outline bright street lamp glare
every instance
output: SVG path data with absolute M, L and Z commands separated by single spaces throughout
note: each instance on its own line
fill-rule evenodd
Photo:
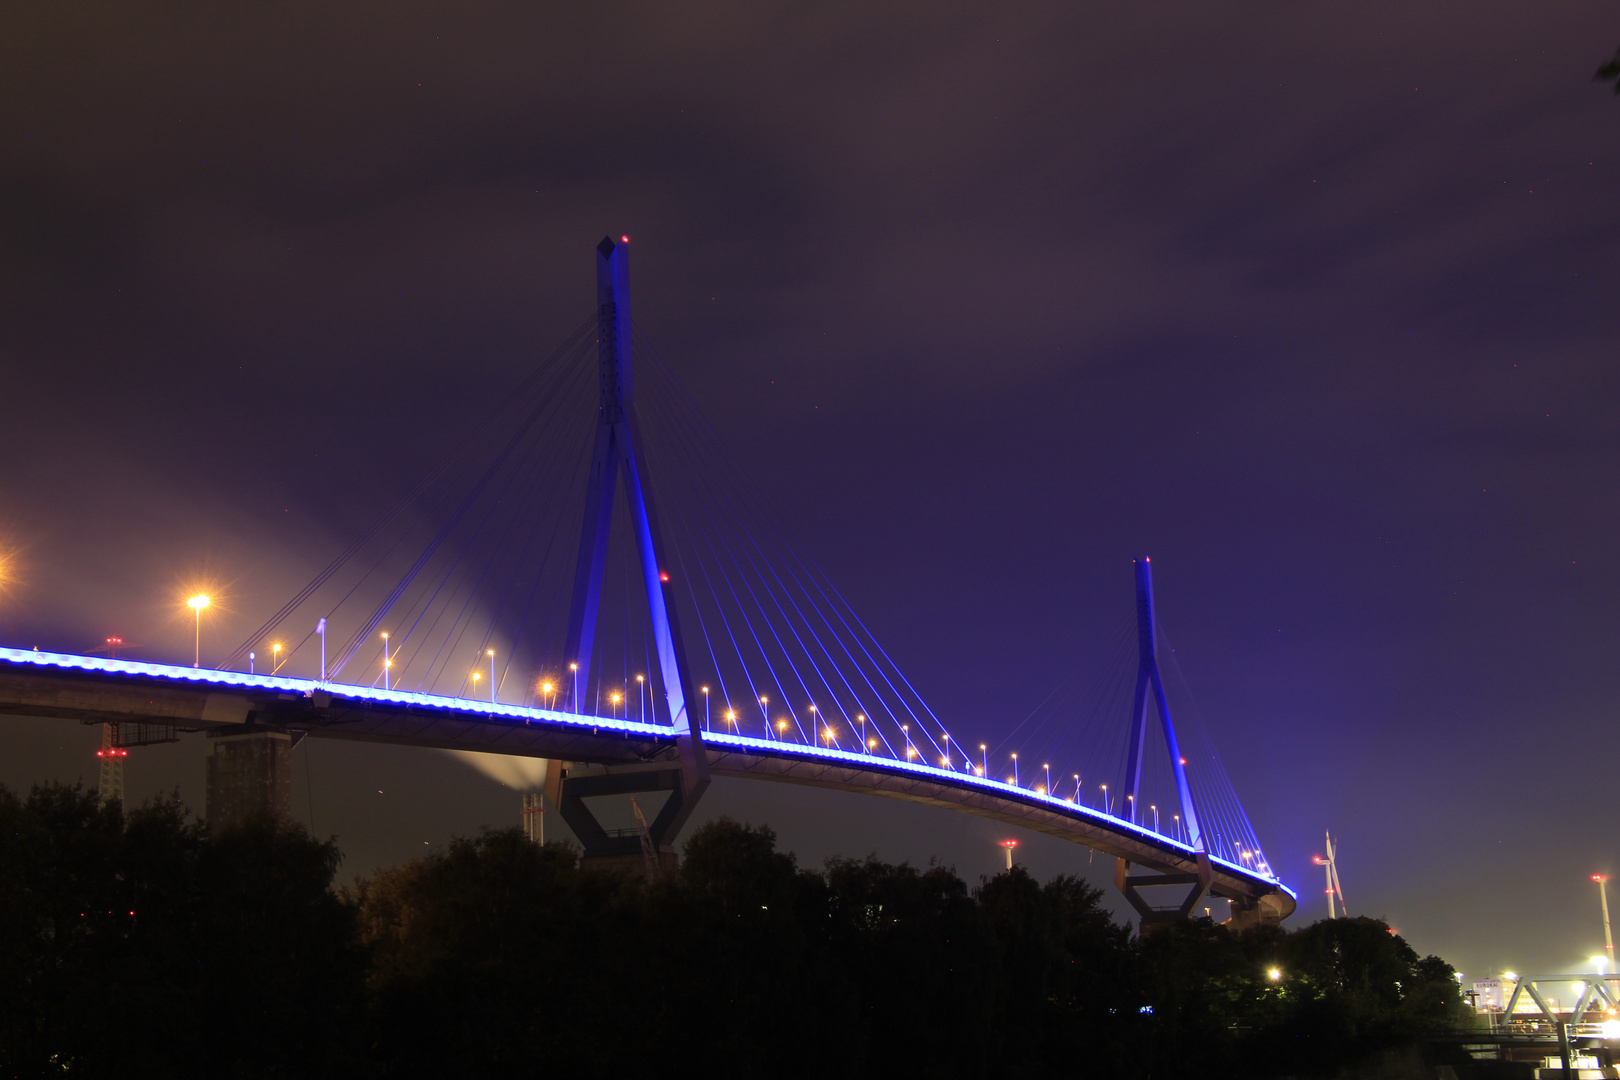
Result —
M 210 598 L 203 594 L 199 594 L 187 600 L 187 605 L 195 611 L 194 667 L 200 667 L 200 621 L 201 611 L 210 604 Z

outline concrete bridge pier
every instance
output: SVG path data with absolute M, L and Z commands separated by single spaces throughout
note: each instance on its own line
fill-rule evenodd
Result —
M 205 817 L 210 830 L 216 832 L 232 827 L 253 816 L 267 814 L 280 822 L 290 818 L 291 781 L 291 753 L 295 740 L 286 732 L 269 730 L 239 731 L 218 728 L 207 735 Z

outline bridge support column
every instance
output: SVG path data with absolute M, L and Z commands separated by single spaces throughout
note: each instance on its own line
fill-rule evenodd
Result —
M 1278 898 L 1281 894 L 1273 893 L 1248 901 L 1231 897 L 1231 917 L 1224 925 L 1234 932 L 1241 932 L 1257 926 L 1278 925 L 1292 909 L 1284 910 L 1284 905 Z
M 292 736 L 284 732 L 258 730 L 247 732 L 210 733 L 207 740 L 205 814 L 209 828 L 215 832 L 232 827 L 253 816 L 267 814 L 281 822 L 290 818 Z
M 1139 935 L 1144 937 L 1167 924 L 1189 919 L 1199 903 L 1208 894 L 1213 876 L 1213 869 L 1207 856 L 1201 852 L 1197 855 L 1198 869 L 1197 873 L 1163 874 L 1129 874 L 1130 863 L 1124 858 L 1117 858 L 1115 880 L 1116 886 L 1140 917 Z M 1189 890 L 1180 902 L 1172 906 L 1154 906 L 1141 894 L 1140 889 L 1165 886 L 1190 886 Z
M 643 846 L 641 828 L 605 829 L 584 800 L 588 798 L 668 792 L 668 799 L 646 828 L 660 869 L 673 869 L 679 861 L 673 843 L 680 824 L 691 813 L 679 760 L 626 766 L 602 766 L 574 765 L 560 780 L 557 804 L 560 815 L 582 844 L 584 864 L 600 867 L 621 866 L 638 870 L 648 867 L 649 857 Z

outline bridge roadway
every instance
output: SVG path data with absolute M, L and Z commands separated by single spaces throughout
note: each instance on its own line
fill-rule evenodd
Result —
M 675 756 L 675 729 L 669 726 L 457 698 L 291 678 L 0 648 L 0 714 L 170 726 L 183 732 L 274 730 L 319 737 L 536 757 L 601 765 L 641 765 Z M 713 732 L 703 737 L 711 774 L 801 784 L 913 801 L 969 813 L 1055 836 L 1166 874 L 1197 874 L 1197 855 L 1188 845 L 1103 812 L 966 772 L 848 751 Z M 1226 859 L 1210 857 L 1211 892 L 1280 920 L 1294 911 L 1296 896 L 1278 880 Z

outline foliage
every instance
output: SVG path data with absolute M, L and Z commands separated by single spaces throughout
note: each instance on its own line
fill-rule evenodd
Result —
M 1236 934 L 1202 919 L 1136 938 L 1109 918 L 1101 891 L 1074 876 L 1038 883 L 1019 867 L 970 888 L 948 868 L 835 858 L 819 871 L 802 870 L 769 829 L 718 819 L 690 835 L 680 869 L 655 876 L 583 866 L 569 845 L 533 846 L 517 831 L 491 831 L 334 891 L 337 849 L 269 820 L 210 836 L 171 798 L 126 814 L 75 788 L 39 787 L 24 801 L 0 789 L 0 1063 L 14 1074 L 435 1077 L 449 1075 L 614 1074 L 696 1060 L 709 1075 L 1002 1077 L 1082 1067 L 1106 1076 L 1305 1076 L 1409 1045 L 1426 1030 L 1453 1022 L 1459 998 L 1450 966 L 1416 954 L 1378 920 L 1349 919 Z
M 0 787 L 0 1065 L 10 1075 L 317 1076 L 340 1070 L 363 1006 L 358 979 L 363 959 L 353 932 L 353 910 L 328 890 L 339 856 L 335 845 L 315 842 L 298 828 L 265 820 L 211 837 L 171 798 L 125 813 L 117 803 L 102 808 L 93 793 L 55 785 L 35 788 L 25 801 Z

